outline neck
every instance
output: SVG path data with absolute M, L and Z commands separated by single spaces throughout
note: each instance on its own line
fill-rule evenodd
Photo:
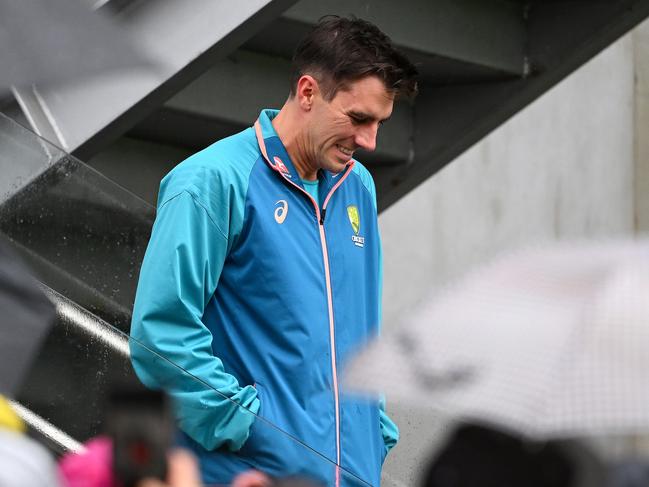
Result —
M 313 181 L 317 179 L 317 165 L 313 162 L 313 157 L 309 157 L 306 150 L 308 137 L 303 118 L 300 112 L 289 99 L 284 105 L 278 114 L 272 121 L 272 125 L 287 151 L 290 158 L 301 179 Z

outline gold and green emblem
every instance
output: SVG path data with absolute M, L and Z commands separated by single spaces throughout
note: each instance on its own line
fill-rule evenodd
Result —
M 347 211 L 350 222 L 353 230 L 356 235 L 358 235 L 360 230 L 360 217 L 358 209 L 356 205 L 351 205 L 347 207 Z

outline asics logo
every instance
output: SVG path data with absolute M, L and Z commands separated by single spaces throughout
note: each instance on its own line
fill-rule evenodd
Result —
M 286 200 L 280 200 L 275 204 L 280 206 L 277 206 L 275 210 L 274 215 L 275 219 L 278 224 L 282 224 L 285 220 L 288 213 L 288 204 Z

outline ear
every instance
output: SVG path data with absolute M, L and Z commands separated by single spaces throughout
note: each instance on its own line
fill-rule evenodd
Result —
M 319 94 L 319 86 L 317 80 L 310 75 L 302 75 L 297 82 L 296 96 L 298 103 L 303 110 L 310 112 L 315 96 Z

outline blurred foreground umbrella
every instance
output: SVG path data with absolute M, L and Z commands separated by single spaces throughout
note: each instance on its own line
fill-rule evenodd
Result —
M 26 269 L 6 247 L 4 241 L 0 241 L 0 395 L 13 397 L 17 390 L 34 357 L 55 317 L 55 309 Z
M 145 57 L 140 55 L 118 25 L 110 19 L 95 12 L 79 0 L 0 0 L 0 94 L 7 91 L 11 85 L 26 85 L 43 82 L 58 82 L 94 74 L 113 69 L 125 69 L 149 64 Z
M 503 426 L 537 438 L 567 437 L 592 434 L 649 432 L 649 241 L 597 244 L 562 244 L 505 257 L 478 271 L 435 297 L 397 331 L 386 335 L 358 357 L 348 370 L 347 382 L 352 388 L 368 391 L 384 391 L 389 397 L 447 413 L 457 419 L 471 419 Z

